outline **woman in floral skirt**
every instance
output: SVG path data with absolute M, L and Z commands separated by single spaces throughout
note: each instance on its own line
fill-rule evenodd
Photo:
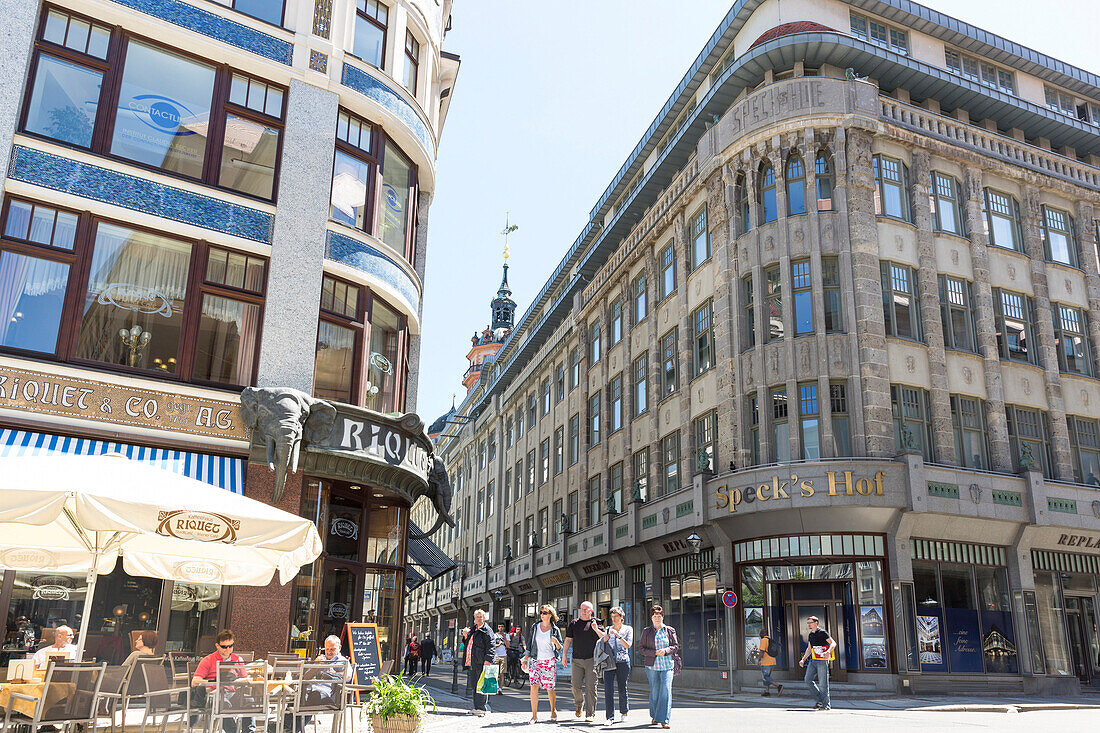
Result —
M 539 688 L 547 690 L 551 709 L 551 723 L 557 720 L 555 691 L 558 662 L 562 653 L 563 645 L 560 629 L 556 625 L 558 618 L 556 611 L 549 605 L 542 605 L 540 611 L 540 621 L 532 625 L 528 633 L 523 665 L 529 676 L 531 708 L 532 712 L 531 724 L 538 722 Z

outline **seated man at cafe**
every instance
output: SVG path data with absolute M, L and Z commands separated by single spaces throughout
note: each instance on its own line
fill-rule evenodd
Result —
M 333 664 L 330 668 L 312 670 L 306 675 L 306 680 L 327 680 L 338 681 L 342 676 L 345 682 L 350 682 L 355 671 L 341 652 L 341 639 L 335 635 L 330 635 L 324 641 L 324 651 L 315 658 L 313 662 L 328 662 Z M 306 685 L 303 704 L 312 707 L 325 703 L 337 705 L 338 701 L 333 683 L 315 682 Z M 312 722 L 313 716 L 299 718 L 294 726 L 295 733 L 300 733 L 308 723 Z M 293 716 L 288 713 L 284 719 L 284 729 L 291 730 L 290 720 Z
M 153 630 L 143 630 L 135 636 L 133 650 L 129 656 L 122 662 L 123 666 L 128 666 L 133 665 L 141 656 L 151 656 L 155 654 L 155 650 L 157 643 L 157 633 Z
M 217 666 L 220 661 L 224 670 L 226 665 L 232 666 L 233 673 L 239 680 L 247 677 L 243 660 L 233 652 L 234 644 L 234 636 L 231 630 L 223 630 L 217 636 L 215 642 L 215 651 L 202 659 L 197 667 L 190 684 L 197 689 L 192 691 L 192 709 L 202 710 L 206 703 L 209 686 L 205 683 L 215 682 L 217 677 Z M 238 687 L 225 687 L 218 693 L 227 696 L 247 694 L 250 687 L 246 684 Z M 254 723 L 251 717 L 242 718 L 242 733 L 254 733 Z M 237 733 L 236 721 L 229 719 L 223 719 L 223 728 L 226 733 Z M 191 724 L 192 728 L 197 721 L 198 715 L 192 714 Z
M 68 661 L 76 661 L 77 647 L 71 643 L 74 635 L 73 631 L 67 624 L 55 628 L 55 635 L 53 644 L 42 648 L 35 653 L 33 657 L 34 666 L 36 670 L 42 670 L 47 667 L 50 659 L 63 654 Z

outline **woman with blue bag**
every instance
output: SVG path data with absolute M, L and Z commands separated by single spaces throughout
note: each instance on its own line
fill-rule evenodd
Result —
M 628 710 L 627 681 L 630 673 L 630 649 L 633 643 L 633 631 L 631 626 L 624 624 L 625 612 L 621 607 L 615 606 L 609 610 L 612 624 L 606 631 L 602 639 L 610 657 L 608 667 L 604 673 L 605 705 L 608 725 L 615 723 L 615 683 L 617 683 L 619 702 L 620 722 L 626 721 Z

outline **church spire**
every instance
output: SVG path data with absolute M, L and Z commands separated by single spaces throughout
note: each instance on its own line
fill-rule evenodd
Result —
M 518 225 L 511 225 L 509 216 L 510 212 L 506 212 L 506 224 L 501 233 L 505 239 L 505 245 L 503 253 L 504 260 L 502 281 L 496 297 L 491 303 L 492 313 L 491 329 L 495 331 L 500 328 L 511 330 L 514 326 L 514 318 L 516 303 L 510 297 L 512 293 L 507 279 L 509 251 L 508 240 L 509 235 L 518 229 Z

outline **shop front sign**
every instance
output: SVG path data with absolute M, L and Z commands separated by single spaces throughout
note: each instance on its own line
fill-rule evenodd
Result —
M 241 418 L 239 403 L 113 384 L 57 375 L 0 365 L 0 407 L 35 413 L 127 425 L 236 440 L 247 440 L 249 433 Z
M 1079 549 L 1088 549 L 1095 553 L 1100 553 L 1100 535 L 1065 534 L 1061 534 L 1056 543 L 1061 546 Z
M 715 488 L 715 510 L 727 509 L 729 513 L 735 513 L 741 508 L 760 502 L 787 500 L 797 503 L 822 493 L 830 497 L 883 497 L 886 471 L 878 471 L 870 475 L 861 475 L 851 470 L 843 471 L 826 471 L 823 477 L 802 478 L 793 473 L 786 476 L 772 475 L 769 480 L 761 483 L 732 487 L 724 484 Z
M 361 456 L 409 471 L 426 481 L 431 465 L 431 456 L 424 446 L 409 432 L 367 417 L 338 414 L 336 424 L 327 441 L 314 444 L 318 448 L 353 452 Z
M 541 579 L 544 586 L 549 586 L 556 585 L 567 582 L 571 579 L 567 570 L 556 574 L 545 577 Z
M 533 592 L 536 588 L 536 586 L 533 582 L 529 581 L 524 581 L 517 584 L 516 587 L 517 591 L 521 593 Z
M 611 563 L 606 560 L 599 560 L 582 566 L 582 571 L 587 575 L 591 575 L 601 571 L 611 569 Z

